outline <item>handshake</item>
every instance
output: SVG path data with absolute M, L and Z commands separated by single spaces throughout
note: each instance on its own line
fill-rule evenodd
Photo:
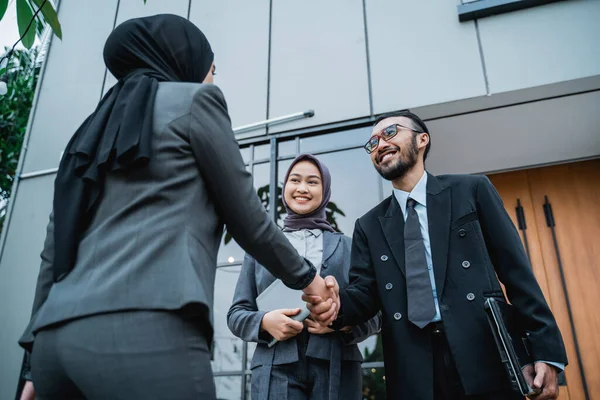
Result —
M 310 285 L 303 289 L 304 294 L 301 298 L 305 301 L 310 312 L 310 319 L 316 322 L 325 328 L 329 326 L 337 317 L 341 306 L 339 292 L 339 286 L 336 279 L 332 276 L 328 276 L 324 279 L 317 274 L 315 278 Z

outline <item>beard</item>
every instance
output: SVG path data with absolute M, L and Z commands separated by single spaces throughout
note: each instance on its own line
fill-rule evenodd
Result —
M 391 181 L 402 177 L 417 164 L 418 158 L 418 150 L 417 146 L 416 135 L 414 135 L 410 145 L 403 150 L 399 148 L 397 150 L 400 156 L 398 159 L 391 162 L 384 166 L 377 164 L 374 165 L 379 174 L 386 180 Z

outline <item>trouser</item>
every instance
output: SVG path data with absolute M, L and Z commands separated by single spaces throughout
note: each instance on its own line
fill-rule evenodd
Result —
M 471 396 L 465 395 L 455 363 L 450 351 L 448 343 L 441 323 L 432 323 L 426 329 L 430 329 L 434 358 L 434 400 L 523 400 L 523 397 L 508 388 L 503 391 Z
M 330 360 L 323 360 L 305 356 L 309 333 L 305 330 L 296 337 L 298 345 L 299 360 L 294 363 L 271 366 L 270 373 L 268 395 L 268 399 L 279 400 L 329 400 L 330 376 Z M 333 395 L 336 399 L 345 400 L 362 400 L 362 380 L 361 363 L 357 361 L 341 361 L 341 381 L 339 387 L 339 393 Z M 253 369 L 252 382 L 252 400 L 263 398 L 260 393 L 261 381 L 266 378 L 263 373 L 269 368 L 260 367 Z
M 210 362 L 210 353 L 207 341 L 200 326 L 201 320 L 186 312 L 152 311 L 129 311 L 102 314 L 81 318 L 44 329 L 37 333 L 31 358 L 31 373 L 38 400 L 57 400 L 86 399 L 92 400 L 149 399 L 163 400 L 215 399 L 215 389 Z

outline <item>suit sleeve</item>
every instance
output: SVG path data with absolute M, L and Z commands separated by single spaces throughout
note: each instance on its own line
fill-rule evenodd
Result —
M 534 275 L 518 233 L 503 205 L 501 198 L 487 177 L 482 176 L 477 186 L 477 210 L 487 249 L 496 272 L 500 280 L 505 286 L 508 298 L 524 318 L 530 341 L 532 346 L 533 358 L 537 360 L 545 360 L 566 364 L 567 360 L 565 348 L 559 328 Z
M 354 326 L 351 331 L 343 335 L 342 339 L 346 345 L 358 344 L 367 339 L 367 338 L 380 332 L 382 324 L 382 316 L 380 311 L 374 317 L 367 321 L 361 324 Z
M 363 323 L 374 317 L 381 308 L 376 280 L 368 246 L 367 238 L 360 224 L 360 219 L 356 221 L 352 242 L 351 261 L 349 284 L 345 289 L 340 289 L 341 307 L 338 318 L 333 325 L 334 329 L 339 329 L 344 326 L 355 326 Z
M 29 356 L 34 344 L 34 337 L 31 326 L 35 316 L 48 297 L 51 288 L 53 284 L 53 277 L 52 268 L 54 257 L 54 216 L 52 212 L 49 218 L 49 222 L 47 226 L 47 233 L 43 249 L 41 253 L 41 260 L 40 269 L 37 281 L 30 323 L 20 339 L 19 344 L 26 349 L 26 354 L 24 359 L 23 372 L 24 379 L 32 380 L 29 375 L 30 367 Z
M 220 90 L 214 85 L 203 85 L 196 94 L 191 108 L 189 133 L 191 146 L 199 169 L 220 216 L 224 222 L 228 231 L 242 248 L 276 277 L 280 279 L 289 287 L 295 289 L 302 289 L 308 286 L 315 277 L 316 269 L 306 260 L 302 258 L 267 214 L 255 191 L 252 178 L 246 169 L 233 133 L 224 98 Z
M 258 310 L 256 299 L 258 295 L 255 276 L 256 261 L 251 257 L 246 255 L 243 263 L 242 268 L 235 290 L 233 298 L 233 302 L 227 314 L 227 323 L 230 330 L 234 335 L 247 342 L 254 342 L 268 344 L 260 330 L 262 320 L 266 312 Z

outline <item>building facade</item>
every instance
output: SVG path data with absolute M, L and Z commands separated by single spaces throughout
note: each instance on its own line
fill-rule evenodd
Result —
M 341 231 L 351 236 L 354 220 L 391 194 L 391 184 L 378 176 L 362 146 L 369 137 L 372 120 L 382 113 L 407 108 L 421 116 L 429 126 L 433 145 L 426 167 L 432 173 L 486 173 L 496 185 L 527 246 L 533 268 L 562 328 L 570 359 L 560 399 L 589 399 L 600 395 L 600 340 L 596 338 L 600 320 L 595 308 L 600 302 L 600 247 L 594 237 L 600 233 L 600 53 L 596 40 L 600 35 L 600 0 L 551 1 L 531 8 L 535 1 L 521 0 L 517 9 L 499 5 L 503 1 L 480 0 L 463 4 L 458 0 L 307 0 L 300 2 L 281 0 L 173 0 L 165 1 L 119 0 L 64 0 L 58 5 L 64 40 L 53 38 L 39 82 L 0 246 L 0 399 L 9 399 L 15 396 L 22 354 L 16 343 L 29 318 L 47 221 L 51 209 L 55 171 L 63 149 L 71 135 L 115 81 L 105 68 L 101 54 L 106 37 L 116 25 L 130 18 L 168 12 L 186 17 L 203 30 L 213 46 L 217 71 L 215 82 L 224 91 L 234 127 L 238 127 L 239 144 L 260 196 L 274 218 L 281 222 L 283 212 L 277 198 L 285 171 L 296 154 L 313 152 L 332 170 L 332 216 Z M 214 372 L 220 399 L 249 399 L 249 363 L 254 348 L 233 337 L 225 323 L 244 252 L 238 245 L 224 237 L 216 278 Z M 365 398 L 380 398 L 385 376 L 377 336 L 360 345 L 367 357 L 364 366 Z M 546 222 L 550 203 L 556 223 L 550 228 Z M 270 124 L 247 125 L 274 119 Z

